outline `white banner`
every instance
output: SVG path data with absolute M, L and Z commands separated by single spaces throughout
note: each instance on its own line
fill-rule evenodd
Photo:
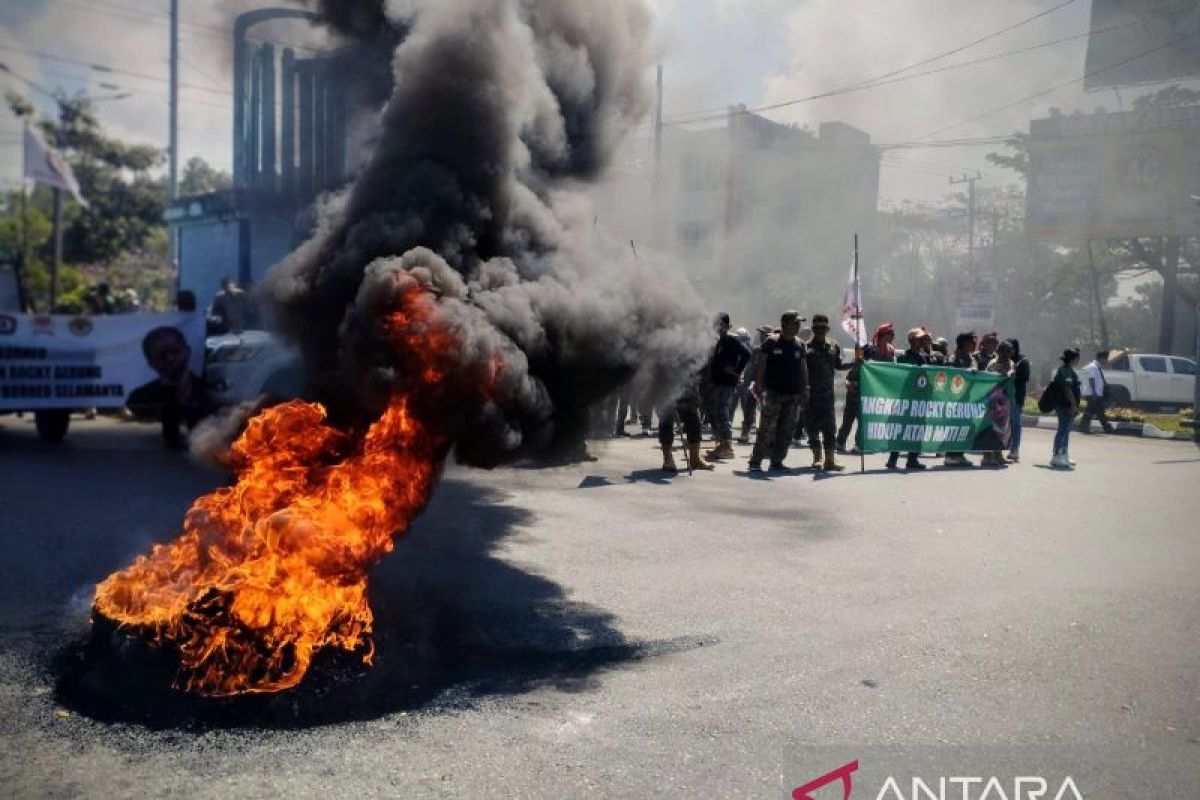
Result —
M 125 406 L 131 395 L 158 397 L 193 376 L 198 384 L 204 365 L 205 320 L 202 314 L 176 312 L 155 314 L 145 313 L 74 317 L 54 315 L 0 314 L 0 410 L 109 408 Z
M 37 131 L 27 124 L 24 130 L 24 179 L 40 183 L 66 191 L 72 195 L 76 201 L 86 208 L 87 204 L 81 194 L 79 185 L 70 166 L 58 151 L 48 145 Z
M 868 336 L 862 307 L 861 284 L 855 264 L 852 260 L 848 283 L 844 293 L 842 327 L 845 332 L 854 337 L 856 347 L 864 347 L 868 341 Z

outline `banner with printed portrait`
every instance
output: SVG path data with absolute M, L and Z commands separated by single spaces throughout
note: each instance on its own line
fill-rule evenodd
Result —
M 933 366 L 922 367 L 880 362 L 865 362 L 861 370 L 861 449 L 868 453 L 896 452 L 943 453 L 1007 450 L 1010 444 L 1014 398 L 1012 378 L 997 374 Z
M 51 409 L 112 408 L 138 404 L 141 398 L 149 405 L 183 385 L 200 384 L 204 358 L 205 319 L 196 312 L 83 316 L 0 314 L 0 411 Z

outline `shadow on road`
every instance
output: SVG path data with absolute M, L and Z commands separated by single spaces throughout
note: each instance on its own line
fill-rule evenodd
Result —
M 168 688 L 175 671 L 169 657 L 123 635 L 101 632 L 59 654 L 56 664 L 59 702 L 71 710 L 105 722 L 131 722 L 158 729 L 203 729 L 217 727 L 295 728 L 377 718 L 401 710 L 456 708 L 483 697 L 516 694 L 547 686 L 571 692 L 589 690 L 598 674 L 636 660 L 700 647 L 710 642 L 691 638 L 654 642 L 630 642 L 620 633 L 610 612 L 568 599 L 560 584 L 497 558 L 497 548 L 533 521 L 529 512 L 504 505 L 500 493 L 457 480 L 447 480 L 438 488 L 432 505 L 372 575 L 370 596 L 376 618 L 374 667 L 364 667 L 358 659 L 341 654 L 321 653 L 301 687 L 277 694 L 220 699 L 197 698 Z

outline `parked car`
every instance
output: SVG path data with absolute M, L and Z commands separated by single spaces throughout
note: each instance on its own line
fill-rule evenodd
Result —
M 303 396 L 305 388 L 305 373 L 301 357 L 298 350 L 270 332 L 253 330 L 210 337 L 206 340 L 206 382 L 210 398 L 219 406 L 229 406 L 256 399 L 265 393 L 281 400 Z
M 1105 366 L 1105 374 L 1108 385 L 1109 403 L 1120 406 L 1161 405 L 1182 407 L 1193 405 L 1197 370 L 1195 361 L 1183 357 L 1161 354 L 1123 353 Z M 1082 366 L 1078 371 L 1081 381 L 1085 385 L 1086 377 Z

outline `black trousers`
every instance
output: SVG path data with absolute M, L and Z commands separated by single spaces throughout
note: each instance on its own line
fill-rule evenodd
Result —
M 675 403 L 663 406 L 658 411 L 660 422 L 658 432 L 659 444 L 665 447 L 673 445 L 675 437 L 675 416 L 683 423 L 687 444 L 699 444 L 702 439 L 701 424 L 698 407 L 698 403 L 694 400 L 681 400 Z
M 859 419 L 860 405 L 860 398 L 855 395 L 848 394 L 846 400 L 842 417 L 842 422 L 837 434 L 837 447 L 844 448 L 849 439 L 851 429 Z
M 1086 408 L 1080 422 L 1080 430 L 1086 433 L 1090 431 L 1090 426 L 1093 419 L 1099 420 L 1105 432 L 1112 432 L 1114 428 L 1106 413 L 1107 407 L 1107 401 L 1101 397 L 1089 397 L 1087 401 Z

